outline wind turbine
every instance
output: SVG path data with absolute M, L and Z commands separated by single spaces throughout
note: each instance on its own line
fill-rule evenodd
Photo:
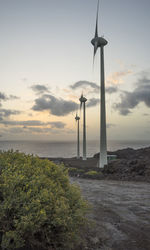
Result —
M 80 118 L 77 114 L 76 112 L 76 116 L 75 119 L 77 123 L 77 159 L 80 159 L 80 143 L 79 130 L 79 122 Z
M 103 38 L 105 37 L 99 37 L 98 34 L 98 18 L 99 4 L 99 0 L 98 0 L 97 9 L 96 23 L 95 32 L 95 36 L 91 41 L 91 42 L 94 47 L 94 55 L 93 59 L 94 59 L 98 48 L 100 48 L 100 101 L 101 99 L 100 104 L 100 152 L 99 167 L 102 168 L 105 166 L 103 165 L 107 165 L 107 148 L 106 129 L 106 117 L 105 98 L 105 82 L 104 63 L 104 46 L 107 45 L 108 42 Z
M 83 155 L 82 159 L 84 160 L 88 159 L 86 157 L 86 117 L 85 108 L 85 104 L 87 100 L 83 95 L 84 94 L 82 94 L 79 100 L 80 102 L 80 108 L 82 108 L 82 103 L 83 105 Z

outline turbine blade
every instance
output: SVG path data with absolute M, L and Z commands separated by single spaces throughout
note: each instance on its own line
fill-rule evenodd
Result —
M 79 100 L 80 100 L 80 112 L 81 114 L 82 104 L 83 93 L 83 91 L 81 95 L 81 96 Z
M 93 60 L 93 65 L 94 67 L 95 56 L 98 48 L 98 44 L 99 43 L 95 42 L 94 47 Z
M 96 42 L 95 41 L 94 48 L 94 57 L 95 57 L 98 47 L 98 43 Z
M 97 7 L 97 11 L 96 22 L 95 33 L 95 37 L 98 37 L 98 19 L 99 5 L 99 0 L 98 0 Z

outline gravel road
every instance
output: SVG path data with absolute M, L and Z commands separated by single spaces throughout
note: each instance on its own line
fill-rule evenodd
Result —
M 88 216 L 95 221 L 95 225 L 93 229 L 87 234 L 87 245 L 79 249 L 99 250 L 97 249 L 106 250 L 150 250 L 150 183 L 132 182 L 126 182 L 106 180 L 94 180 L 75 178 L 71 178 L 71 183 L 75 183 L 80 186 L 82 194 L 92 205 L 92 213 Z

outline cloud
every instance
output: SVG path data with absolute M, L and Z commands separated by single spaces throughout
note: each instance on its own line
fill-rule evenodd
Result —
M 58 121 L 56 122 L 49 122 L 49 123 L 51 126 L 51 128 L 57 128 L 61 129 L 64 128 L 66 124 L 62 122 Z
M 3 101 L 7 100 L 7 97 L 4 93 L 0 92 L 0 100 L 5 100 Z
M 24 129 L 28 129 L 32 127 L 37 128 L 35 127 L 48 126 L 48 125 L 52 128 L 51 129 L 62 129 L 66 126 L 66 124 L 60 121 L 52 122 L 42 122 L 38 120 L 30 120 L 22 121 L 6 120 L 0 120 L 0 124 L 2 124 L 8 126 L 23 126 Z M 44 130 L 45 128 L 40 128 L 42 131 L 42 129 Z M 51 128 L 48 128 L 46 129 L 50 129 Z
M 13 115 L 17 115 L 21 113 L 21 111 L 16 110 L 4 109 L 0 109 L 0 120 L 4 120 L 2 119 L 10 116 Z
M 19 99 L 19 97 L 13 95 L 9 95 L 9 97 L 3 93 L 1 91 L 0 93 L 0 100 L 7 101 L 8 100 L 12 100 Z
M 116 93 L 118 90 L 119 89 L 115 86 L 109 86 L 111 87 L 106 87 L 106 93 L 111 94 Z
M 98 98 L 92 98 L 88 100 L 87 103 L 87 107 L 93 107 L 97 105 L 100 101 Z
M 133 73 L 134 72 L 130 70 L 126 70 L 124 71 L 114 72 L 114 73 L 110 75 L 107 79 L 107 83 L 117 85 L 123 83 L 123 77 L 127 76 L 128 75 Z
M 36 111 L 40 111 L 47 110 L 52 114 L 56 116 L 63 116 L 67 115 L 73 111 L 76 111 L 78 109 L 79 105 L 75 102 L 71 101 L 67 101 L 61 98 L 59 99 L 51 95 L 43 95 L 42 97 L 38 98 L 35 100 L 35 104 L 32 108 L 32 110 Z
M 4 101 L 12 100 L 19 99 L 19 97 L 12 95 L 9 96 L 9 97 L 5 94 L 1 92 L 0 93 L 0 106 L 2 106 L 1 102 Z
M 14 128 L 10 128 L 7 132 L 14 134 L 19 134 L 24 132 L 24 130 L 20 127 L 12 127 Z
M 46 92 L 49 92 L 49 89 L 44 85 L 36 84 L 38 85 L 32 85 L 31 88 L 35 93 L 39 95 L 40 94 L 42 94 Z
M 59 122 L 54 122 L 46 123 L 44 124 L 48 124 L 52 126 L 50 127 L 43 127 L 29 126 L 25 126 L 19 127 L 20 123 L 16 124 L 12 124 L 15 125 L 17 126 L 1 129 L 1 132 L 4 134 L 26 134 L 30 135 L 35 134 L 55 134 L 64 133 L 68 133 L 71 131 L 68 129 L 64 129 L 64 128 L 66 124 L 58 121 Z
M 99 86 L 95 83 L 87 81 L 79 81 L 74 84 L 69 86 L 73 89 L 75 89 L 83 87 L 87 86 L 85 87 L 90 87 L 92 88 L 94 93 L 99 93 L 100 87 L 101 86 Z M 118 91 L 118 88 L 115 86 L 108 86 L 110 87 L 106 87 L 106 93 L 110 94 L 114 93 Z
M 130 111 L 135 108 L 138 104 L 142 102 L 148 107 L 150 107 L 150 79 L 145 76 L 142 76 L 136 83 L 136 88 L 132 91 L 134 92 L 123 91 L 121 97 L 121 102 L 119 103 L 114 104 L 114 108 L 119 111 L 120 114 L 123 115 L 127 115 L 132 112 Z
M 90 87 L 96 91 L 98 91 L 100 88 L 97 84 L 92 82 L 86 81 L 79 81 L 77 82 L 72 85 L 70 85 L 71 90 L 72 89 L 75 89 L 83 87 L 87 86 L 85 87 Z
M 15 126 L 40 126 L 49 124 L 50 123 L 45 123 L 37 120 L 33 120 L 21 121 L 7 120 L 4 120 L 0 121 L 1 124 Z
M 0 92 L 0 106 L 2 106 L 1 102 L 3 101 L 7 101 L 8 99 L 6 95 L 4 93 Z
M 12 95 L 10 95 L 9 98 L 10 100 L 14 100 L 21 99 L 19 97 Z
M 50 133 L 51 132 L 51 128 L 46 128 L 32 127 L 28 127 L 24 129 L 26 129 L 26 131 L 34 133 L 42 133 L 40 134 Z

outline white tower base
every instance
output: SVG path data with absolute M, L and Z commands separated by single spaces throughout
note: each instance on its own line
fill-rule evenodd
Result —
M 99 166 L 100 168 L 104 168 L 105 165 L 107 165 L 107 148 L 106 131 L 106 117 L 105 100 L 105 85 L 104 68 L 104 48 L 105 47 L 101 46 L 100 52 L 100 56 L 101 74 L 101 89 L 100 93 L 101 93 L 100 97 L 101 101 L 100 106 L 101 104 L 100 111 L 100 153 Z

